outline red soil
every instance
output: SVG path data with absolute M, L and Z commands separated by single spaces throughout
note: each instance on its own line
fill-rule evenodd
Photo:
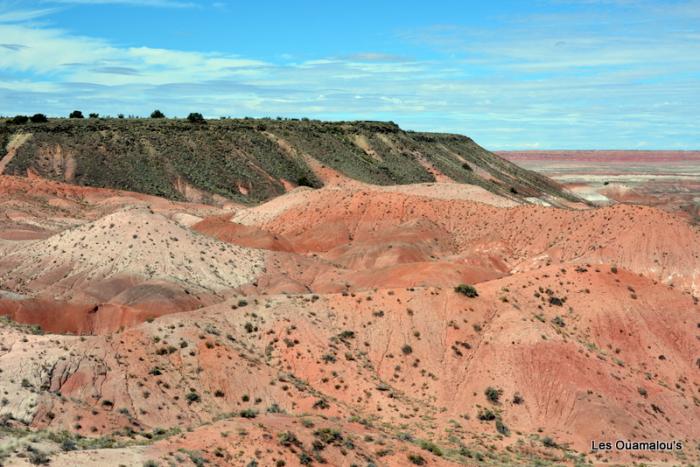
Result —
M 18 325 L 0 326 L 0 369 L 4 376 L 0 384 L 8 400 L 0 412 L 33 429 L 64 430 L 93 438 L 128 429 L 141 446 L 55 454 L 56 465 L 143 464 L 148 458 L 174 462 L 179 449 L 195 451 L 213 465 L 245 465 L 256 457 L 261 465 L 298 465 L 305 455 L 323 458 L 330 466 L 372 462 L 378 465 L 412 465 L 409 456 L 420 456 L 431 465 L 473 464 L 480 455 L 503 465 L 532 465 L 537 459 L 565 465 L 581 454 L 591 463 L 698 462 L 700 407 L 700 307 L 696 296 L 700 287 L 700 232 L 682 217 L 653 208 L 621 205 L 581 211 L 532 206 L 497 207 L 461 199 L 337 186 L 319 190 L 297 189 L 260 207 L 232 213 L 163 202 L 158 209 L 127 209 L 120 203 L 106 207 L 98 194 L 80 198 L 83 208 L 65 204 L 73 220 L 45 221 L 49 239 L 0 241 L 0 272 L 5 271 L 0 312 L 21 323 L 39 324 L 48 332 L 93 334 L 86 337 L 28 334 Z M 682 440 L 684 459 L 672 452 L 589 452 L 591 440 L 660 439 Z M 47 198 L 71 201 L 73 195 L 22 191 L 7 191 L 7 199 L 29 216 L 46 209 Z M 458 283 L 474 283 L 479 297 L 468 298 L 453 291 Z M 147 439 L 157 427 L 183 430 L 158 442 Z M 485 396 L 488 387 L 500 390 L 496 401 Z M 15 230 L 17 217 L 9 216 L 7 231 Z M 27 261 L 40 252 L 40 268 Z M 323 440 L 322 428 L 338 431 Z M 543 437 L 551 437 L 557 447 L 544 445 Z

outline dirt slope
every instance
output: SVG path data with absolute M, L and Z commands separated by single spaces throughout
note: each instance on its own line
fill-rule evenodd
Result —
M 339 178 L 322 189 L 298 188 L 259 206 L 215 208 L 108 190 L 90 189 L 36 179 L 36 189 L 22 178 L 0 177 L 3 199 L 0 205 L 0 273 L 0 461 L 21 466 L 43 454 L 55 465 L 144 465 L 148 460 L 186 465 L 322 465 L 454 465 L 617 464 L 691 465 L 700 461 L 700 306 L 697 299 L 700 268 L 700 232 L 682 217 L 653 208 L 623 205 L 582 211 L 507 203 L 477 190 L 421 185 L 399 189 L 373 187 Z M 684 450 L 590 452 L 591 440 L 678 440 Z M 478 295 L 470 298 L 454 290 L 461 283 L 474 285 Z

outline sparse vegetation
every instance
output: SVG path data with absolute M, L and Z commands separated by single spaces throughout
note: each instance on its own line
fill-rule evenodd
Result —
M 562 317 L 557 315 L 552 319 L 552 323 L 559 327 L 564 327 L 567 325 Z
M 487 388 L 484 393 L 488 401 L 494 404 L 498 404 L 500 402 L 500 398 L 503 392 L 501 389 L 499 389 L 491 387 L 487 387 Z
M 392 123 L 372 122 L 332 122 L 259 119 L 230 119 L 206 121 L 201 114 L 192 112 L 187 120 L 165 119 L 154 111 L 151 119 L 117 118 L 93 118 L 82 121 L 83 112 L 73 111 L 70 120 L 53 119 L 33 129 L 33 137 L 7 166 L 5 173 L 24 175 L 30 168 L 46 178 L 55 177 L 40 161 L 40 147 L 59 145 L 65 152 L 69 147 L 82 185 L 124 189 L 181 200 L 184 196 L 173 181 L 179 179 L 211 196 L 216 195 L 248 203 L 255 203 L 286 192 L 282 179 L 302 186 L 321 187 L 322 183 L 304 160 L 287 154 L 307 154 L 322 164 L 360 181 L 381 185 L 433 182 L 435 177 L 419 162 L 425 159 L 449 176 L 460 182 L 472 183 L 494 192 L 511 196 L 507 183 L 513 177 L 526 178 L 533 190 L 569 198 L 556 184 L 533 172 L 526 171 L 490 153 L 464 136 L 405 132 Z M 364 151 L 353 142 L 356 135 L 362 135 L 378 154 L 377 160 L 369 159 Z M 488 166 L 492 177 L 502 178 L 502 185 L 482 178 L 475 168 Z M 11 125 L 0 126 L 0 140 L 6 140 L 15 130 Z M 110 158 L 93 157 L 100 151 L 111 154 Z M 245 194 L 239 190 L 239 186 L 247 187 Z

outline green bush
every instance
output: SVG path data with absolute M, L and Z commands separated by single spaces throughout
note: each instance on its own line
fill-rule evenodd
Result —
M 165 118 L 165 115 L 160 110 L 156 109 L 150 114 L 150 118 L 155 119 L 160 119 Z
M 18 115 L 9 120 L 9 123 L 16 124 L 24 124 L 28 122 L 29 121 L 29 117 L 22 115 Z
M 74 110 L 69 114 L 69 118 L 76 119 L 83 119 L 84 117 L 82 112 L 78 110 Z
M 557 444 L 551 437 L 547 436 L 542 439 L 542 442 L 544 446 L 549 448 L 553 448 L 557 447 Z
M 195 112 L 188 114 L 187 120 L 191 123 L 206 123 L 205 119 L 204 118 L 201 113 Z
M 290 431 L 279 433 L 278 437 L 279 443 L 283 446 L 287 447 L 300 444 L 300 443 L 297 437 L 294 433 Z
M 245 409 L 241 411 L 240 410 L 239 416 L 243 418 L 246 418 L 251 419 L 256 418 L 258 413 L 256 410 L 252 409 Z
M 470 298 L 478 297 L 478 293 L 476 289 L 471 285 L 467 284 L 461 284 L 456 287 L 455 288 L 455 292 L 462 294 Z
M 48 122 L 48 118 L 44 114 L 38 113 L 30 117 L 31 122 L 36 123 L 44 123 Z
M 490 402 L 494 404 L 498 404 L 500 400 L 500 397 L 503 391 L 500 389 L 495 388 L 491 387 L 487 387 L 487 388 L 484 393 L 486 397 Z
M 36 465 L 47 465 L 50 463 L 50 459 L 48 455 L 44 452 L 30 446 L 27 448 L 28 454 L 28 459 L 31 464 Z
M 496 421 L 496 430 L 501 434 L 504 436 L 508 436 L 510 435 L 510 431 L 508 427 L 499 419 L 497 420 Z
M 430 441 L 424 440 L 420 440 L 419 443 L 420 447 L 425 450 L 430 452 L 439 457 L 443 457 L 443 453 L 439 446 L 434 443 Z

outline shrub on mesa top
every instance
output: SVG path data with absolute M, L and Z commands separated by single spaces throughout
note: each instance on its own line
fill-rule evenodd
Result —
M 460 293 L 466 296 L 471 298 L 478 297 L 478 293 L 476 289 L 471 285 L 467 284 L 461 284 L 456 287 L 455 288 L 455 292 Z
M 195 112 L 188 114 L 187 120 L 191 123 L 206 123 L 205 119 L 204 118 L 201 113 Z
M 156 109 L 151 113 L 150 118 L 155 119 L 160 119 L 165 118 L 165 114 L 160 111 L 161 110 Z
M 9 120 L 9 123 L 16 124 L 22 124 L 27 123 L 29 119 L 27 116 L 22 115 L 18 115 Z
M 38 113 L 30 117 L 31 122 L 36 123 L 44 123 L 48 122 L 48 118 L 44 114 Z
M 76 119 L 83 119 L 84 117 L 82 112 L 78 110 L 75 110 L 69 114 L 69 118 Z

